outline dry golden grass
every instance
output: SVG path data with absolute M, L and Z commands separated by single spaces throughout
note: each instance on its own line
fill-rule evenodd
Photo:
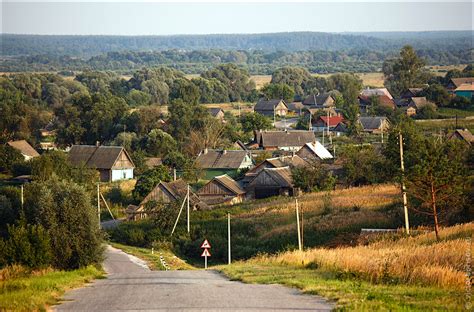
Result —
M 319 268 L 364 279 L 376 283 L 400 283 L 428 285 L 444 288 L 463 289 L 465 285 L 466 277 L 465 273 L 466 255 L 470 249 L 472 255 L 472 245 L 468 239 L 473 237 L 474 230 L 474 222 L 442 229 L 440 233 L 441 239 L 438 243 L 431 232 L 413 237 L 407 237 L 396 240 L 386 238 L 366 246 L 346 247 L 332 249 L 318 248 L 302 252 L 296 251 L 282 253 L 274 256 L 264 255 L 249 260 L 256 264 L 267 264 L 286 265 L 298 267 Z
M 253 111 L 253 106 L 251 103 L 237 102 L 233 103 L 230 103 L 226 102 L 228 103 L 222 103 L 202 104 L 205 106 L 209 108 L 220 108 L 225 111 L 229 111 L 234 115 L 238 116 L 239 114 L 239 104 L 240 106 L 240 112 L 241 114 L 251 112 Z
M 256 88 L 257 90 L 261 89 L 264 85 L 270 83 L 272 76 L 270 75 L 252 75 L 251 78 L 255 83 L 256 84 Z

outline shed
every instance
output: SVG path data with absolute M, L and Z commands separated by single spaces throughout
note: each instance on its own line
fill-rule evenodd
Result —
M 428 105 L 434 105 L 435 107 L 437 106 L 433 103 L 427 100 L 426 97 L 412 97 L 408 104 L 409 107 L 413 107 L 417 110 L 418 110 Z
M 280 99 L 274 99 L 268 100 L 264 99 L 260 99 L 255 106 L 254 109 L 255 112 L 266 116 L 286 116 L 288 112 L 288 107 L 284 100 Z
M 387 131 L 390 126 L 390 124 L 387 118 L 385 117 L 359 117 L 359 122 L 362 127 L 363 132 L 374 133 L 382 133 Z
M 294 186 L 292 176 L 291 169 L 288 167 L 283 167 L 279 168 L 265 168 L 257 174 L 257 175 L 249 184 L 247 189 L 251 196 L 255 197 L 257 199 L 270 197 L 275 196 L 292 196 L 297 195 L 298 191 Z
M 227 175 L 222 175 L 215 177 L 203 186 L 197 193 L 200 198 L 207 204 L 210 206 L 215 205 L 232 205 L 237 203 L 241 203 L 245 197 L 245 191 L 238 182 L 234 180 Z
M 335 101 L 331 94 L 329 93 L 326 93 L 322 94 L 314 94 L 310 95 L 304 99 L 302 103 L 306 106 L 310 108 L 325 109 L 323 108 L 334 107 L 335 105 Z
M 82 145 L 73 145 L 70 150 L 68 157 L 71 164 L 77 167 L 86 166 L 86 167 L 99 170 L 100 176 L 100 181 L 105 182 L 133 179 L 133 172 L 135 167 L 131 158 L 125 149 L 119 146 L 104 146 Z
M 224 111 L 220 108 L 216 107 L 218 108 L 209 108 L 210 115 L 215 118 L 221 121 L 224 121 Z
M 19 140 L 17 141 L 11 141 L 7 142 L 8 145 L 21 153 L 24 158 L 25 161 L 28 161 L 35 157 L 36 157 L 40 156 L 38 152 L 25 140 Z
M 297 155 L 304 160 L 308 162 L 311 162 L 324 160 L 333 159 L 333 155 L 318 141 L 316 141 L 311 143 L 307 143 L 295 154 Z
M 473 145 L 474 143 L 474 135 L 467 129 L 456 129 L 452 134 L 448 136 L 448 139 L 457 139 L 462 141 L 468 144 L 469 145 Z
M 388 97 L 389 99 L 393 100 L 393 96 L 390 93 L 387 88 L 367 88 L 363 90 L 362 90 L 360 94 L 362 96 L 368 97 L 375 96 L 379 96 L 384 95 Z
M 313 131 L 299 130 L 286 130 L 284 131 L 255 131 L 255 140 L 260 148 L 267 150 L 275 150 L 296 151 L 300 149 L 304 144 L 315 141 L 315 136 Z

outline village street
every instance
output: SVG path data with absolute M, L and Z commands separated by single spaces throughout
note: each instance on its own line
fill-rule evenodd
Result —
M 108 275 L 106 279 L 98 280 L 85 287 L 67 292 L 62 303 L 54 308 L 57 311 L 203 311 L 329 311 L 334 306 L 317 296 L 303 295 L 297 290 L 275 285 L 253 285 L 230 281 L 217 272 L 200 270 L 188 271 L 150 271 L 142 261 L 108 245 L 104 267 Z

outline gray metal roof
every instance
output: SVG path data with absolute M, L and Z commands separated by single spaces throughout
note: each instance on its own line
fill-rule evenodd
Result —
M 132 164 L 132 168 L 134 168 L 132 159 L 128 154 L 123 147 L 117 146 L 104 146 L 82 145 L 73 145 L 69 152 L 69 160 L 73 165 L 78 166 L 84 165 L 90 168 L 103 169 L 111 169 L 114 165 L 119 156 L 123 151 L 127 156 L 129 160 Z

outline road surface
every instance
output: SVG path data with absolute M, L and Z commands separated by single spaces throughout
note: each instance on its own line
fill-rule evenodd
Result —
M 297 290 L 275 285 L 258 285 L 246 284 L 229 280 L 217 272 L 200 270 L 190 271 L 150 271 L 144 262 L 119 250 L 108 246 L 104 267 L 109 276 L 105 279 L 97 280 L 93 283 L 85 287 L 67 292 L 62 303 L 53 309 L 57 311 L 328 311 L 334 308 L 332 304 L 317 296 L 303 295 Z

